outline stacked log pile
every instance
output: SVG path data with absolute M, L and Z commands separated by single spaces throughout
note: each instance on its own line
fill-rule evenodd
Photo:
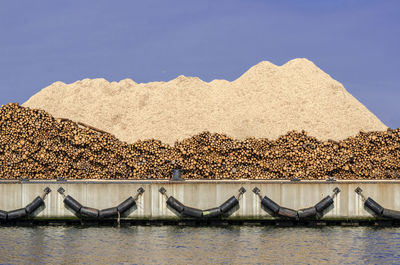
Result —
M 225 135 L 205 132 L 176 143 L 173 147 L 156 140 L 138 141 L 132 144 L 122 142 L 112 135 L 81 123 L 76 123 L 67 119 L 56 119 L 44 111 L 26 108 L 10 103 L 0 108 L 0 179 L 18 179 L 22 178 L 37 179 L 169 179 L 173 168 L 182 168 L 184 179 L 325 179 L 329 178 L 344 179 L 400 179 L 400 129 L 376 132 L 360 133 L 339 142 L 331 141 L 321 141 L 302 132 L 291 131 L 275 140 L 257 139 L 235 140 Z

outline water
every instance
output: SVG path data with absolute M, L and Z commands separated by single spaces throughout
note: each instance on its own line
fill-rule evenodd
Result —
M 55 264 L 389 264 L 400 263 L 400 228 L 344 227 L 304 228 L 287 228 L 240 226 L 219 227 L 137 226 L 117 228 L 113 227 L 93 227 L 87 228 L 68 226 L 64 227 L 0 227 L 0 263 L 25 264 L 36 264 L 40 263 Z

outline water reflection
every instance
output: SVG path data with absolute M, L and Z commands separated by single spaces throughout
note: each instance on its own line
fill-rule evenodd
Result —
M 40 263 L 49 264 L 57 263 L 64 264 L 206 264 L 325 264 L 383 263 L 390 264 L 399 262 L 400 228 L 385 228 L 377 229 L 366 227 L 285 228 L 233 226 L 224 228 L 218 227 L 179 227 L 175 226 L 153 227 L 138 227 L 117 228 L 109 227 L 93 227 L 89 228 L 73 227 L 0 227 L 0 263 L 36 264 Z

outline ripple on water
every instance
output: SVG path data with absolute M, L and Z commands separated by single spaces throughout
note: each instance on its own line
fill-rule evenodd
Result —
M 123 263 L 134 264 L 265 264 L 342 264 L 367 263 L 391 264 L 400 262 L 400 228 L 382 228 L 378 229 L 367 227 L 284 228 L 235 226 L 223 227 L 178 227 L 174 226 L 154 227 L 133 226 L 120 228 L 108 227 L 0 227 L 0 263 L 28 263 L 97 264 Z

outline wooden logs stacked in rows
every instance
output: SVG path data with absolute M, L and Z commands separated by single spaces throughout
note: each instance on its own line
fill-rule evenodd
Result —
M 17 104 L 10 104 L 0 107 L 0 179 L 17 179 L 27 177 L 31 179 L 54 179 L 62 177 L 68 179 L 169 179 L 173 168 L 181 168 L 185 179 L 326 179 L 332 177 L 339 179 L 400 179 L 400 129 L 380 132 L 361 132 L 357 135 L 338 142 L 332 141 L 321 141 L 302 132 L 289 132 L 275 140 L 249 138 L 239 141 L 222 134 L 213 134 L 205 132 L 179 142 L 171 146 L 156 140 L 139 141 L 132 144 L 121 142 L 112 135 L 82 123 L 76 123 L 67 119 L 55 119 L 44 111 L 21 107 Z

